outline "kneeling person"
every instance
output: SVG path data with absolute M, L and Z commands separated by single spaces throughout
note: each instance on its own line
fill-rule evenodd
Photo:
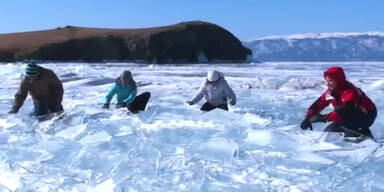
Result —
M 150 93 L 149 92 L 145 92 L 141 94 L 138 96 L 136 96 L 137 92 L 137 86 L 135 81 L 133 80 L 132 75 L 130 71 L 126 70 L 117 78 L 114 84 L 110 90 L 107 94 L 105 98 L 105 102 L 104 103 L 103 108 L 109 108 L 110 102 L 116 93 L 117 97 L 117 101 L 116 108 L 126 107 L 133 113 L 137 113 L 144 110 L 150 97 Z
M 194 98 L 187 102 L 190 106 L 200 101 L 204 96 L 207 102 L 199 109 L 205 111 L 210 111 L 216 108 L 222 109 L 224 110 L 228 110 L 228 102 L 232 105 L 236 105 L 236 96 L 235 94 L 224 78 L 224 75 L 220 72 L 214 70 L 208 72 L 207 77 L 202 83 L 198 92 Z
M 333 122 L 323 131 L 332 132 L 343 132 L 346 137 L 361 137 L 361 136 L 373 138 L 373 137 L 369 128 L 373 123 L 377 115 L 377 111 L 375 105 L 371 100 L 360 88 L 356 87 L 346 79 L 343 69 L 340 67 L 332 67 L 324 72 L 324 77 L 326 81 L 328 89 L 309 107 L 305 118 L 300 125 L 302 129 L 307 129 L 313 122 Z M 334 105 L 334 110 L 328 114 L 324 115 L 320 114 L 321 111 L 330 104 Z
M 64 93 L 62 84 L 61 82 L 53 71 L 42 67 L 33 62 L 26 65 L 26 74 L 23 78 L 19 88 L 15 96 L 14 103 L 12 109 L 9 113 L 17 113 L 23 104 L 29 92 L 32 98 L 34 106 L 34 115 L 39 116 L 47 114 L 52 113 L 63 111 L 62 103 L 63 93 Z

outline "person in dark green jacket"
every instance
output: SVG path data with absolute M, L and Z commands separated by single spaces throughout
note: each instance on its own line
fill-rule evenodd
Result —
M 136 97 L 137 93 L 137 86 L 135 81 L 133 80 L 131 72 L 127 70 L 125 70 L 116 80 L 114 84 L 107 94 L 104 103 L 103 108 L 109 109 L 110 102 L 114 96 L 115 95 L 117 95 L 117 101 L 116 108 L 118 108 L 127 107 L 132 113 L 136 113 L 140 111 L 145 110 L 146 105 L 150 97 L 150 93 L 148 92 L 143 93 Z

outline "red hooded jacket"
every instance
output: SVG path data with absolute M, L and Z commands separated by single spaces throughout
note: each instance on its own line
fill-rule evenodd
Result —
M 311 116 L 317 114 L 330 104 L 336 109 L 329 113 L 327 117 L 327 121 L 339 122 L 343 120 L 344 116 L 343 111 L 348 113 L 347 108 L 352 108 L 361 110 L 365 115 L 371 111 L 376 109 L 374 104 L 365 94 L 361 89 L 356 87 L 351 83 L 347 81 L 343 69 L 340 67 L 331 67 L 324 72 L 324 78 L 327 77 L 336 81 L 337 85 L 336 90 L 332 91 L 328 88 L 311 106 L 307 112 L 307 116 Z

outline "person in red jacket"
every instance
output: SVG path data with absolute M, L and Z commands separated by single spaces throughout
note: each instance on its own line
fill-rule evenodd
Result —
M 343 132 L 345 137 L 368 137 L 373 138 L 372 134 L 369 128 L 373 123 L 377 115 L 376 106 L 366 94 L 362 90 L 346 80 L 345 74 L 342 67 L 331 67 L 324 72 L 324 77 L 326 81 L 328 89 L 308 108 L 305 119 L 301 122 L 300 127 L 303 129 L 308 129 L 312 123 L 319 122 L 333 122 L 323 131 L 330 132 Z M 329 105 L 330 103 L 335 109 L 330 113 L 323 115 L 319 113 Z

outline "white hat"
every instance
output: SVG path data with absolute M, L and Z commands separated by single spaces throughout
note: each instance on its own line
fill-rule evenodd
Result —
M 207 76 L 207 80 L 210 81 L 217 81 L 219 78 L 219 72 L 215 70 L 212 70 L 208 72 Z

